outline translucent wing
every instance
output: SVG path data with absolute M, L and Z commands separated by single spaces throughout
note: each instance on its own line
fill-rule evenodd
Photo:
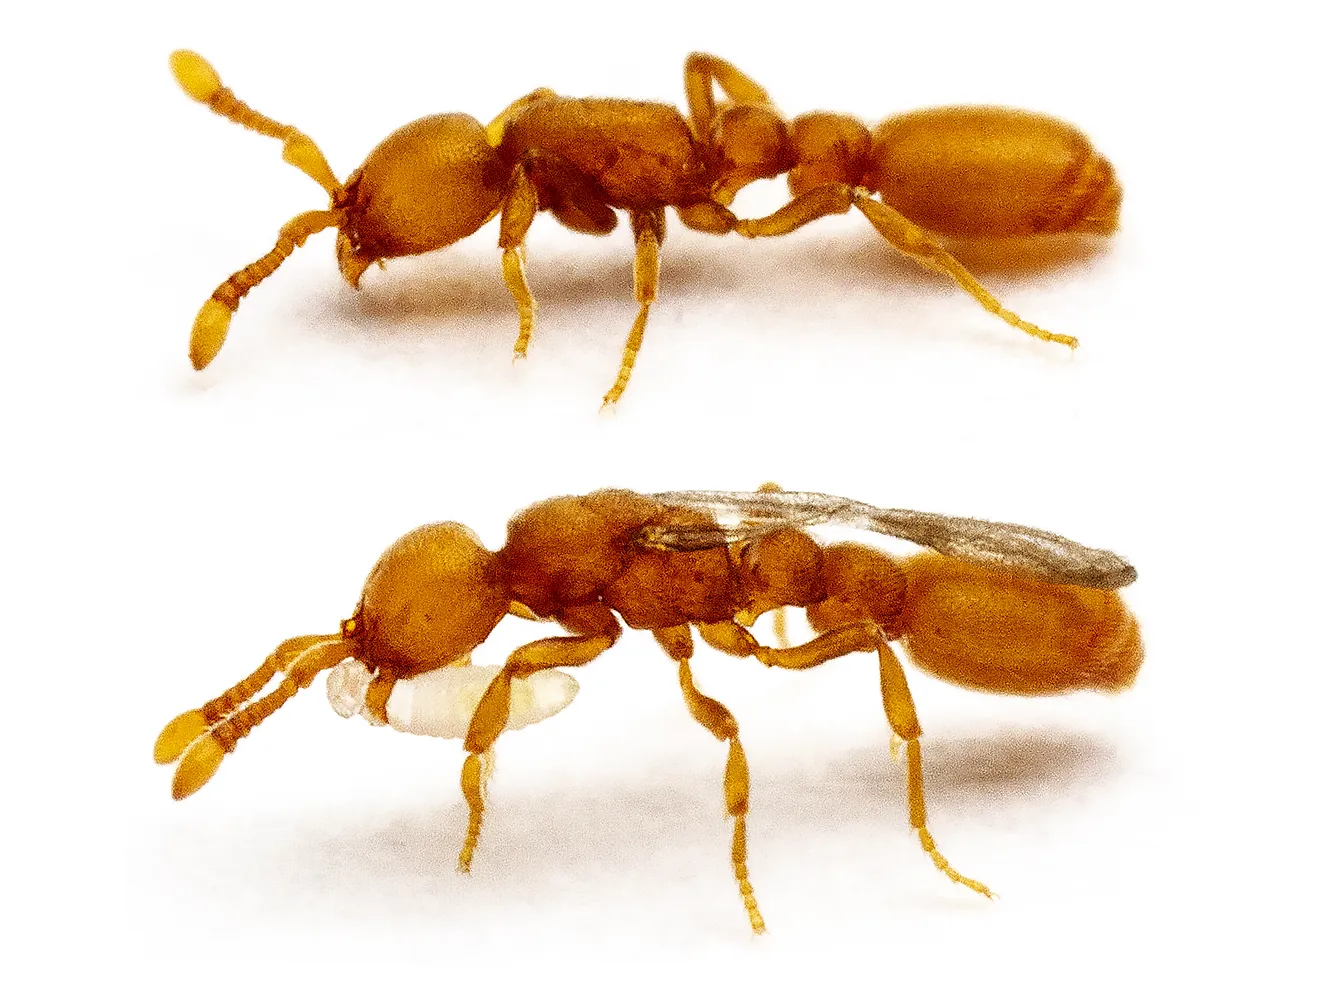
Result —
M 737 515 L 744 519 L 741 523 L 675 527 L 652 526 L 643 530 L 638 541 L 648 546 L 679 551 L 693 551 L 748 540 L 782 528 L 833 525 L 862 529 L 910 541 L 964 561 L 1017 568 L 1052 583 L 1113 590 L 1133 583 L 1138 573 L 1125 559 L 1108 551 L 1090 548 L 1048 531 L 1018 525 L 899 509 L 883 509 L 844 498 L 809 492 L 751 492 L 679 491 L 649 495 L 660 503 L 723 515 Z

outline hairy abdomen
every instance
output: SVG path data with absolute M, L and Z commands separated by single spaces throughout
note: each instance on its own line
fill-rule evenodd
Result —
M 906 651 L 919 667 L 948 682 L 990 692 L 1027 695 L 1050 695 L 1084 689 L 1118 692 L 1132 684 L 1144 653 L 1138 626 L 1117 592 L 1043 583 L 1018 572 L 993 570 L 925 553 L 904 562 L 908 590 L 902 618 Z

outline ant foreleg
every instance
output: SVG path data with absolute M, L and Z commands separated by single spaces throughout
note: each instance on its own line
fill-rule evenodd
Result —
M 765 924 L 756 900 L 746 864 L 746 817 L 749 806 L 749 771 L 745 753 L 738 736 L 738 724 L 729 710 L 719 702 L 699 692 L 695 687 L 689 661 L 693 651 L 693 645 L 688 626 L 654 630 L 655 639 L 679 665 L 679 680 L 685 702 L 693 718 L 722 742 L 727 742 L 729 747 L 724 776 L 724 793 L 727 813 L 735 819 L 731 849 L 731 857 L 734 874 L 754 933 L 765 932 Z
M 509 188 L 501 213 L 499 237 L 499 247 L 503 250 L 502 267 L 504 280 L 516 304 L 519 317 L 519 333 L 514 348 L 514 360 L 525 357 L 534 326 L 535 304 L 526 277 L 524 262 L 524 239 L 538 210 L 538 194 L 524 164 L 518 164 L 513 171 Z
M 926 824 L 926 810 L 924 798 L 920 740 L 921 732 L 913 701 L 902 666 L 889 644 L 882 639 L 877 646 L 880 665 L 880 679 L 882 698 L 887 719 L 894 734 L 906 742 L 909 813 L 911 826 L 917 830 L 922 848 L 930 857 L 936 867 L 950 879 L 988 898 L 994 898 L 993 893 L 984 884 L 958 873 L 938 850 Z
M 730 102 L 768 106 L 770 101 L 766 90 L 726 60 L 706 53 L 691 53 L 684 63 L 684 85 L 690 118 L 694 134 L 702 140 L 707 136 L 716 110 L 713 87 L 717 83 Z
M 603 407 L 611 407 L 621 397 L 628 383 L 642 343 L 650 306 L 656 300 L 660 265 L 659 250 L 665 231 L 664 210 L 657 209 L 649 212 L 632 212 L 631 221 L 636 240 L 636 252 L 633 269 L 634 290 L 639 309 L 624 348 L 617 378 L 603 399 Z
M 557 618 L 565 628 L 578 634 L 540 639 L 522 646 L 512 652 L 479 701 L 467 731 L 464 746 L 468 754 L 463 764 L 461 786 L 469 808 L 469 823 L 457 866 L 458 871 L 468 874 L 482 825 L 484 808 L 483 795 L 485 756 L 490 754 L 494 743 L 509 722 L 512 679 L 525 677 L 542 670 L 583 665 L 598 657 L 615 643 L 621 632 L 620 624 L 603 604 L 560 613 Z

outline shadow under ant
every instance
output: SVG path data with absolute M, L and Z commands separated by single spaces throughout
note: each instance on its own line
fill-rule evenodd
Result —
M 442 807 L 425 804 L 369 821 L 353 808 L 321 813 L 294 826 L 260 819 L 191 841 L 181 852 L 183 876 L 198 879 L 198 865 L 209 864 L 208 876 L 223 879 L 236 902 L 266 907 L 286 897 L 303 903 L 315 894 L 320 909 L 354 917 L 386 905 L 431 918 L 500 914 L 503 904 L 562 900 L 569 886 L 595 887 L 623 876 L 657 877 L 660 886 L 703 874 L 724 861 L 726 850 L 718 769 L 712 778 L 683 773 L 577 789 L 523 794 L 504 791 L 492 799 L 472 881 L 453 870 L 466 822 L 466 805 L 459 793 Z M 956 812 L 1022 813 L 1079 782 L 1104 783 L 1118 774 L 1119 758 L 1109 740 L 1065 729 L 1004 729 L 986 735 L 928 741 L 926 760 L 928 799 L 941 824 Z M 753 853 L 814 847 L 823 852 L 846 827 L 856 836 L 863 823 L 900 852 L 912 852 L 902 770 L 892 767 L 885 743 L 857 750 L 828 769 L 765 772 L 756 763 L 751 828 Z M 450 777 L 439 777 L 439 792 L 450 790 Z M 195 859 L 196 845 L 208 849 L 208 859 Z
M 930 271 L 897 253 L 868 230 L 849 237 L 825 237 L 753 242 L 731 240 L 721 245 L 711 238 L 683 231 L 668 240 L 661 255 L 660 298 L 654 309 L 661 315 L 684 299 L 689 309 L 703 310 L 706 304 L 746 300 L 753 316 L 772 309 L 822 315 L 826 305 L 857 297 L 887 328 L 891 295 L 898 301 L 928 295 L 953 296 L 957 321 L 972 309 L 947 276 Z M 356 328 L 356 337 L 420 332 L 432 337 L 462 330 L 448 324 L 464 324 L 463 337 L 496 345 L 516 340 L 517 312 L 501 276 L 497 253 L 481 253 L 467 248 L 389 262 L 387 271 L 367 274 L 360 291 L 331 294 L 322 308 L 340 328 Z M 614 240 L 571 254 L 532 247 L 527 267 L 542 323 L 561 327 L 594 311 L 606 342 L 624 337 L 635 309 L 630 252 Z M 1078 234 L 1011 241 L 968 241 L 950 244 L 955 254 L 979 277 L 1001 276 L 1042 281 L 1058 271 L 1085 266 L 1106 250 L 1106 239 Z M 535 340 L 540 339 L 542 324 L 536 323 Z

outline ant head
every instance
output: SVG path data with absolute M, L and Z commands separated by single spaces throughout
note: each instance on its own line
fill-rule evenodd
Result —
M 463 114 L 444 114 L 422 118 L 395 131 L 377 146 L 346 184 L 344 207 L 346 215 L 338 242 L 338 258 L 344 277 L 355 287 L 363 270 L 378 260 L 427 252 L 449 245 L 475 232 L 499 210 L 506 188 L 508 173 L 478 120 Z
M 342 638 L 353 644 L 355 657 L 372 666 L 387 669 L 402 678 L 457 662 L 485 640 L 511 604 L 495 567 L 494 555 L 482 546 L 473 532 L 460 523 L 446 522 L 423 526 L 402 536 L 385 551 L 367 578 L 359 607 L 352 618 L 342 624 Z

